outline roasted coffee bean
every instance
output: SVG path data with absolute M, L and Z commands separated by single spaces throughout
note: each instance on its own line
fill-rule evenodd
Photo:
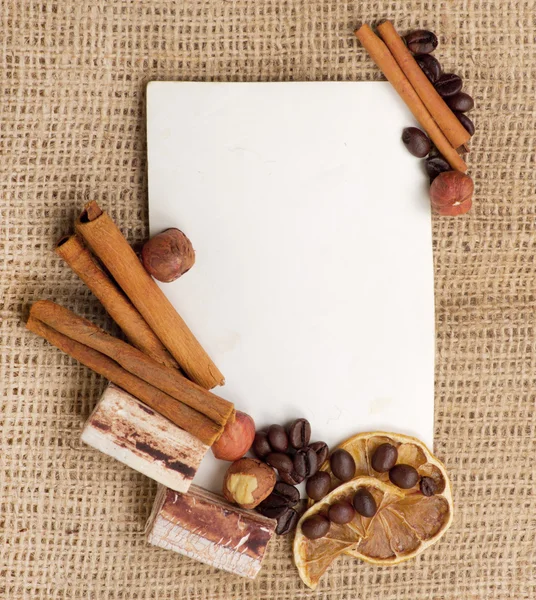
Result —
M 331 485 L 331 477 L 326 471 L 319 471 L 307 480 L 306 487 L 306 493 L 312 500 L 318 501 L 329 493 Z
M 454 95 L 461 91 L 463 83 L 461 78 L 457 75 L 452 73 L 446 73 L 441 76 L 436 82 L 434 86 L 436 90 L 442 97 L 446 98 Z
M 420 158 L 427 156 L 432 147 L 431 141 L 425 133 L 416 127 L 408 127 L 403 130 L 402 136 L 402 140 L 408 151 L 413 155 Z
M 320 468 L 327 458 L 329 453 L 329 449 L 326 443 L 321 441 L 311 443 L 309 447 L 313 449 L 317 454 L 317 459 L 318 467 Z
M 299 502 L 300 498 L 300 494 L 299 490 L 295 487 L 284 482 L 278 482 L 275 486 L 273 491 L 271 495 L 275 495 L 285 500 L 288 506 L 293 506 Z
M 376 514 L 377 510 L 377 505 L 375 500 L 372 494 L 365 488 L 359 488 L 354 496 L 353 501 L 353 505 L 356 511 L 361 515 L 365 517 L 371 518 Z
M 284 472 L 289 474 L 293 469 L 293 462 L 291 458 L 287 455 L 283 453 L 279 452 L 273 452 L 266 456 L 266 463 L 276 469 L 277 469 L 280 474 Z
M 284 428 L 280 425 L 274 424 L 269 427 L 268 432 L 268 440 L 271 447 L 275 452 L 286 452 L 288 448 L 289 443 L 287 434 Z
M 328 518 L 322 515 L 318 514 L 306 519 L 301 525 L 303 535 L 309 539 L 318 539 L 325 536 L 329 532 L 330 526 L 330 522 Z
M 426 158 L 425 165 L 426 171 L 430 178 L 430 181 L 433 181 L 439 174 L 443 172 L 452 170 L 452 168 L 448 162 L 444 158 L 440 156 Z
M 460 92 L 446 99 L 448 106 L 454 111 L 464 113 L 469 111 L 474 108 L 474 101 L 472 97 L 468 94 L 464 92 Z
M 463 113 L 454 111 L 454 113 L 460 122 L 463 126 L 468 132 L 471 136 L 474 135 L 475 131 L 475 127 L 473 122 L 468 116 Z
M 284 497 L 273 492 L 259 504 L 259 507 L 266 508 L 278 508 L 284 506 L 289 506 L 289 501 Z
M 374 470 L 381 473 L 389 471 L 396 463 L 398 456 L 398 450 L 393 444 L 385 443 L 378 446 L 373 454 L 371 461 L 371 464 Z
M 442 73 L 442 68 L 440 63 L 436 58 L 429 54 L 420 54 L 414 57 L 421 69 L 430 81 L 434 83 L 439 79 Z
M 261 431 L 256 433 L 252 447 L 253 452 L 257 457 L 262 459 L 272 452 L 272 449 L 269 443 L 268 438 L 268 433 Z
M 354 477 L 356 468 L 354 459 L 348 452 L 342 449 L 339 449 L 332 453 L 330 460 L 331 469 L 336 478 L 342 481 L 349 481 Z
M 310 440 L 311 432 L 311 428 L 310 424 L 305 418 L 301 418 L 294 421 L 290 426 L 288 430 L 288 435 L 290 444 L 294 449 L 299 449 L 307 446 Z
M 427 54 L 434 51 L 438 44 L 438 38 L 434 33 L 426 30 L 416 30 L 407 34 L 404 39 L 409 50 L 414 54 Z
M 294 472 L 305 478 L 312 476 L 317 472 L 318 468 L 316 452 L 310 448 L 304 448 L 297 451 L 294 457 L 293 463 L 294 465 Z
M 277 525 L 275 530 L 276 534 L 281 535 L 285 535 L 289 533 L 295 529 L 299 519 L 298 513 L 293 509 L 287 509 L 287 511 L 279 517 L 277 521 Z
M 350 522 L 354 518 L 355 514 L 355 509 L 349 502 L 345 501 L 340 501 L 330 506 L 328 513 L 328 517 L 331 522 L 338 524 L 346 524 Z
M 403 489 L 408 489 L 414 487 L 419 480 L 419 475 L 414 467 L 406 464 L 397 464 L 389 472 L 389 480 L 395 485 Z
M 436 484 L 434 480 L 430 477 L 422 477 L 420 484 L 420 490 L 424 496 L 429 497 L 435 495 L 436 491 Z
M 294 471 L 287 472 L 279 471 L 279 475 L 282 480 L 286 483 L 290 485 L 297 485 L 304 481 L 305 477 L 298 474 Z
M 264 506 L 264 502 L 256 507 L 257 512 L 268 518 L 277 519 L 286 513 L 289 509 L 288 505 L 278 506 L 274 507 Z

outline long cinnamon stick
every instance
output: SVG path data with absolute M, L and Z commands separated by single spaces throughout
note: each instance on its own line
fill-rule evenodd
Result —
M 368 25 L 364 24 L 355 33 L 371 57 L 406 104 L 416 119 L 427 133 L 439 151 L 455 170 L 466 172 L 467 166 L 461 157 L 449 142 L 408 80 L 385 44 L 372 30 Z
M 86 319 L 55 303 L 47 300 L 39 300 L 31 306 L 30 315 L 62 334 L 103 354 L 115 361 L 125 370 L 208 417 L 220 426 L 225 426 L 234 409 L 232 403 L 211 393 L 200 386 L 186 379 L 175 370 L 162 365 L 127 343 L 112 336 Z
M 128 372 L 103 354 L 73 340 L 51 328 L 36 318 L 30 315 L 26 325 L 27 329 L 39 335 L 86 366 L 108 379 L 134 396 L 183 429 L 194 435 L 202 442 L 211 446 L 221 434 L 223 429 L 207 417 L 187 406 Z
M 420 98 L 439 127 L 454 148 L 458 148 L 468 142 L 471 136 L 463 126 L 423 72 L 390 21 L 386 20 L 377 26 L 378 32 L 390 51 L 392 55 Z
M 172 368 L 179 367 L 176 362 L 133 305 L 102 268 L 77 234 L 61 238 L 56 245 L 56 252 L 84 282 L 119 326 L 133 345 L 158 362 Z
M 154 332 L 177 361 L 188 377 L 208 390 L 225 382 L 223 376 L 153 279 L 147 273 L 134 252 L 118 228 L 109 216 L 100 210 L 96 202 L 91 202 L 86 207 L 75 225 L 78 232 L 102 262 Z

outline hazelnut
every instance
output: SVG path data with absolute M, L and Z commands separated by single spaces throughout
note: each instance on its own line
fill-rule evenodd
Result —
M 272 468 L 256 459 L 250 458 L 242 458 L 231 464 L 225 475 L 223 486 L 223 493 L 226 499 L 231 502 L 237 504 L 243 508 L 250 509 L 254 508 L 270 495 L 276 483 L 276 475 Z
M 212 451 L 215 457 L 222 460 L 233 461 L 243 457 L 250 448 L 255 437 L 255 424 L 251 416 L 241 411 L 236 411 L 234 419 L 229 419 L 220 438 L 212 445 Z
M 474 189 L 474 185 L 472 179 L 467 175 L 459 171 L 447 171 L 439 174 L 433 181 L 430 188 L 430 196 L 432 208 L 437 214 L 445 216 L 455 216 L 467 213 L 470 209 L 472 205 L 472 197 Z
M 142 250 L 142 261 L 145 268 L 153 277 L 159 281 L 168 283 L 177 279 L 185 273 L 194 265 L 195 259 L 195 252 L 189 239 L 184 233 L 175 228 L 170 228 L 158 234 L 145 243 Z

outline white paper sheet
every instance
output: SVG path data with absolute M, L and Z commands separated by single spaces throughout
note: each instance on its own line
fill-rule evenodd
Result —
M 253 416 L 259 427 L 304 416 L 311 421 L 314 439 L 333 445 L 358 432 L 377 429 L 412 434 L 431 445 L 433 441 L 434 391 L 434 300 L 430 214 L 426 180 L 420 161 L 407 153 L 400 140 L 402 128 L 415 122 L 388 83 L 152 83 L 148 87 L 148 134 L 150 234 L 175 226 L 190 236 L 196 251 L 196 266 L 182 278 L 162 288 L 227 378 L 225 387 L 214 390 Z M 196 484 L 218 491 L 226 464 L 207 455 L 196 478 Z

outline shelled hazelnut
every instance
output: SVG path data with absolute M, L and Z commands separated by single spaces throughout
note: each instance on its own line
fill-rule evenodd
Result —
M 250 509 L 254 508 L 270 495 L 276 483 L 276 475 L 272 468 L 259 460 L 251 458 L 242 458 L 232 463 L 226 473 L 223 484 L 223 494 L 228 501 L 237 504 L 243 508 Z

